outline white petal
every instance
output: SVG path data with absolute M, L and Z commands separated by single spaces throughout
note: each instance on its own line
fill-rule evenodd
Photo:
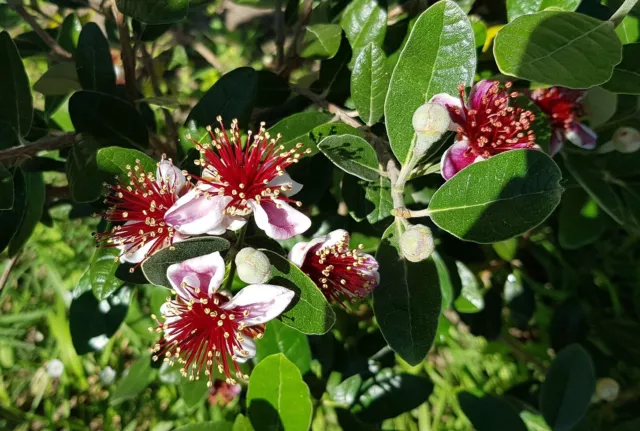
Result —
M 204 190 L 200 187 L 189 191 L 174 204 L 165 215 L 165 222 L 180 232 L 187 235 L 199 235 L 218 228 L 224 218 L 223 210 L 232 199 L 230 196 L 219 196 L 216 194 L 203 195 L 203 191 L 210 193 L 216 189 L 210 188 Z
M 245 356 L 242 355 L 237 348 L 234 348 L 237 358 L 236 363 L 244 363 L 255 356 L 257 348 L 256 344 L 252 339 L 245 335 L 243 335 L 243 341 L 240 343 L 244 351 L 249 353 Z
M 141 247 L 134 251 L 130 253 L 129 251 L 131 247 L 128 244 L 123 246 L 117 247 L 124 252 L 120 259 L 120 263 L 130 263 L 134 264 L 142 262 L 145 259 L 146 255 L 158 239 L 157 238 L 147 242 Z
M 168 160 L 164 159 L 159 162 L 156 172 L 156 181 L 159 185 L 166 184 L 171 188 L 171 187 L 175 186 L 176 193 L 180 191 L 184 187 L 186 180 L 181 170 L 174 166 L 172 162 Z
M 297 242 L 288 254 L 288 259 L 297 266 L 300 267 L 302 266 L 305 260 L 308 253 L 313 247 L 326 241 L 327 236 L 323 236 L 315 238 L 308 242 Z
M 251 326 L 265 323 L 280 315 L 290 303 L 296 294 L 293 291 L 280 286 L 257 284 L 248 286 L 242 289 L 228 302 L 221 307 L 224 309 L 231 309 L 240 307 L 249 311 L 249 315 L 241 320 L 248 326 Z
M 252 209 L 255 215 L 255 220 L 258 227 L 263 230 L 270 237 L 277 240 L 284 240 L 305 232 L 311 225 L 311 221 L 308 217 L 285 202 L 280 200 L 273 201 L 269 199 L 264 199 L 258 204 L 252 200 L 249 201 L 249 205 Z
M 302 184 L 298 183 L 291 178 L 290 175 L 283 171 L 283 174 L 276 177 L 267 184 L 270 188 L 275 186 L 279 187 L 283 185 L 287 185 L 292 186 L 290 190 L 285 191 L 281 192 L 286 196 L 292 196 L 299 192 L 303 188 Z
M 219 252 L 215 252 L 210 254 L 189 259 L 183 262 L 171 265 L 167 270 L 167 276 L 173 288 L 187 300 L 191 294 L 182 287 L 182 282 L 186 282 L 189 286 L 203 288 L 207 285 L 209 295 L 214 294 L 222 283 L 226 269 L 224 261 Z

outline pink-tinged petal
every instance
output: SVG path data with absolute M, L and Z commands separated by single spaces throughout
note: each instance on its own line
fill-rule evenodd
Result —
M 286 196 L 292 196 L 299 192 L 303 188 L 302 184 L 298 183 L 291 178 L 290 175 L 283 171 L 282 175 L 277 176 L 267 184 L 270 187 L 290 186 L 292 188 L 281 192 Z
M 214 294 L 222 283 L 225 273 L 225 263 L 219 252 L 215 252 L 210 254 L 201 256 L 186 260 L 183 262 L 171 265 L 167 270 L 167 276 L 173 289 L 184 298 L 195 296 L 190 292 L 196 288 L 208 288 L 208 292 L 210 296 Z M 188 286 L 183 286 L 184 281 Z
M 165 216 L 165 222 L 183 234 L 190 235 L 197 235 L 204 234 L 214 229 L 217 229 L 223 221 L 225 216 L 223 211 L 232 199 L 230 196 L 220 196 L 216 194 L 211 194 L 205 195 L 202 189 L 197 188 L 190 191 L 178 200 Z
M 457 131 L 458 126 L 462 125 L 467 120 L 462 109 L 462 102 L 460 98 L 452 96 L 446 93 L 439 93 L 432 97 L 429 103 L 437 103 L 447 108 L 451 121 L 449 128 L 450 131 Z
M 554 129 L 550 141 L 549 155 L 553 156 L 559 152 L 562 148 L 565 140 L 564 129 Z
M 580 123 L 574 122 L 570 126 L 566 133 L 566 137 L 569 141 L 575 145 L 584 149 L 592 149 L 596 147 L 597 134 L 593 130 L 586 126 Z
M 156 182 L 159 184 L 166 184 L 170 188 L 174 186 L 177 194 L 183 187 L 186 183 L 186 179 L 181 170 L 174 166 L 172 162 L 168 160 L 164 159 L 159 162 L 156 172 Z
M 311 225 L 311 220 L 301 212 L 293 208 L 286 202 L 279 200 L 262 199 L 259 204 L 252 200 L 248 202 L 254 213 L 257 226 L 265 232 L 269 237 L 278 240 L 284 240 L 305 232 Z
M 485 80 L 481 80 L 476 84 L 472 87 L 469 93 L 468 104 L 470 109 L 478 109 L 483 106 L 482 99 L 486 97 L 491 89 L 496 86 L 495 81 Z
M 252 339 L 247 336 L 246 335 L 240 343 L 241 347 L 243 351 L 248 353 L 245 356 L 241 350 L 234 346 L 234 351 L 237 357 L 236 363 L 245 363 L 256 355 L 257 348 L 256 344 Z
M 295 295 L 293 291 L 280 286 L 261 284 L 257 284 L 248 286 L 242 289 L 228 302 L 221 307 L 224 309 L 229 310 L 237 308 L 241 308 L 248 311 L 248 315 L 241 320 L 248 326 L 251 326 L 265 323 L 279 316 L 287 307 L 293 299 Z
M 297 266 L 300 267 L 302 266 L 305 260 L 308 253 L 315 247 L 321 244 L 326 240 L 327 236 L 323 236 L 315 238 L 308 242 L 297 242 L 288 254 L 288 259 Z
M 458 172 L 476 161 L 476 156 L 468 149 L 470 148 L 465 137 L 464 139 L 457 141 L 443 153 L 441 160 L 441 173 L 444 179 L 447 180 L 454 176 Z
M 120 257 L 120 263 L 127 263 L 136 264 L 142 262 L 145 258 L 147 254 L 158 240 L 154 239 L 145 243 L 145 245 L 141 247 L 134 251 L 130 251 L 131 248 L 130 245 L 118 246 L 118 249 L 124 253 Z

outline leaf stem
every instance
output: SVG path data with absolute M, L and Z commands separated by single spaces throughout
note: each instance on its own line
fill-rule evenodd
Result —
M 224 289 L 226 290 L 230 290 L 232 285 L 236 270 L 235 256 L 242 247 L 248 226 L 248 221 L 241 229 L 235 244 L 232 250 L 227 254 L 231 257 L 229 273 L 227 277 Z

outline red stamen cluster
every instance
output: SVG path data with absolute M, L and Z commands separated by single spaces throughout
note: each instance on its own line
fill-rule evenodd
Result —
M 156 179 L 153 173 L 145 172 L 139 160 L 136 160 L 136 166 L 127 165 L 129 184 L 117 177 L 117 185 L 103 184 L 111 190 L 104 202 L 110 206 L 106 213 L 97 214 L 116 224 L 110 231 L 95 234 L 97 245 L 103 247 L 116 247 L 120 246 L 125 248 L 120 256 L 130 254 L 143 247 L 150 241 L 155 241 L 149 250 L 145 253 L 145 258 L 162 248 L 172 245 L 175 232 L 173 228 L 165 223 L 164 218 L 165 214 L 177 200 L 175 185 L 167 182 L 165 178 Z
M 283 152 L 284 146 L 278 144 L 280 134 L 273 140 L 262 124 L 257 135 L 253 136 L 250 130 L 244 146 L 239 131 L 237 120 L 232 121 L 230 132 L 231 136 L 225 130 L 221 117 L 217 117 L 221 129 L 212 130 L 209 125 L 207 129 L 212 139 L 212 144 L 202 144 L 193 140 L 201 154 L 201 160 L 196 160 L 196 164 L 208 169 L 214 177 L 198 178 L 203 183 L 213 186 L 219 196 L 229 196 L 233 198 L 224 211 L 230 215 L 245 215 L 251 212 L 247 205 L 249 200 L 254 200 L 258 203 L 264 198 L 294 203 L 301 207 L 301 202 L 292 200 L 281 193 L 291 189 L 291 185 L 269 186 L 270 181 L 284 174 L 284 170 L 292 164 L 297 162 L 304 153 L 297 152 L 303 145 L 298 143 L 293 149 Z M 306 153 L 312 151 L 307 148 Z
M 531 98 L 535 103 L 548 117 L 553 128 L 568 129 L 572 123 L 579 121 L 584 115 L 584 107 L 580 100 L 584 94 L 584 90 L 575 90 L 559 87 L 550 87 L 552 88 L 534 90 L 531 94 Z
M 164 355 L 164 361 L 172 365 L 176 362 L 182 365 L 181 374 L 191 380 L 198 380 L 203 369 L 208 379 L 208 386 L 211 387 L 213 366 L 217 365 L 219 372 L 225 375 L 227 384 L 237 383 L 231 376 L 233 370 L 238 378 L 249 379 L 241 371 L 237 363 L 238 355 L 246 356 L 250 353 L 242 349 L 243 337 L 261 338 L 264 332 L 264 325 L 246 326 L 243 320 L 251 317 L 251 309 L 239 306 L 229 310 L 221 307 L 230 300 L 225 296 L 217 293 L 209 296 L 207 292 L 183 283 L 182 287 L 190 291 L 192 298 L 188 301 L 178 295 L 175 299 L 167 298 L 168 305 L 162 315 L 164 323 L 160 322 L 156 316 L 151 316 L 157 323 L 156 332 L 164 334 L 160 341 L 151 349 L 155 361 Z
M 491 87 L 475 106 L 471 101 L 469 109 L 465 103 L 466 98 L 464 85 L 458 85 L 463 108 L 455 108 L 452 113 L 452 120 L 460 125 L 457 130 L 458 134 L 467 136 L 469 144 L 469 151 L 484 158 L 515 148 L 533 147 L 536 138 L 533 132 L 529 129 L 535 118 L 534 114 L 519 107 L 509 106 L 510 99 L 518 97 L 518 92 L 506 92 L 513 85 L 508 81 L 504 86 L 504 90 L 500 89 L 498 81 L 491 83 Z
M 359 252 L 361 245 L 357 249 L 349 250 L 348 233 L 341 240 L 328 247 L 317 246 L 309 251 L 301 268 L 322 290 L 327 299 L 332 302 L 337 302 L 343 297 L 349 298 L 353 303 L 358 298 L 363 298 L 375 287 L 376 279 L 370 273 L 376 269 L 363 253 Z

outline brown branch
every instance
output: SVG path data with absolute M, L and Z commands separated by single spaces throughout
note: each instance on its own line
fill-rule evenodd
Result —
M 51 50 L 53 54 L 64 60 L 68 60 L 72 58 L 72 54 L 67 51 L 41 27 L 36 20 L 23 6 L 15 0 L 9 0 L 9 6 L 19 14 L 30 26 L 34 31 Z
M 138 94 L 136 83 L 136 58 L 133 52 L 130 38 L 129 29 L 126 18 L 117 8 L 115 1 L 112 4 L 112 11 L 118 28 L 121 47 L 121 56 L 125 77 L 125 86 L 130 100 L 134 100 L 137 98 Z
M 0 291 L 2 290 L 7 281 L 11 271 L 12 270 L 21 254 L 20 250 L 16 255 L 9 259 L 9 260 L 0 277 Z
M 0 161 L 9 161 L 24 157 L 28 157 L 36 154 L 41 151 L 51 151 L 70 146 L 76 141 L 77 137 L 76 133 L 67 133 L 57 136 L 51 136 L 42 138 L 28 145 L 16 147 L 0 151 Z

